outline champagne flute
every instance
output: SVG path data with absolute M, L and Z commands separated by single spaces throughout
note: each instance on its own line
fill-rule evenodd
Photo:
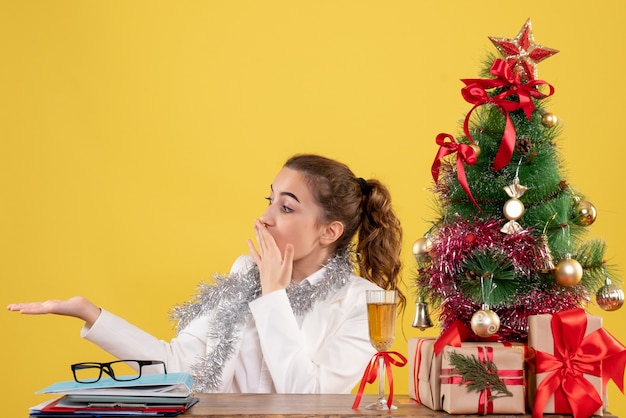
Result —
M 391 346 L 395 337 L 395 329 L 396 307 L 397 291 L 393 290 L 367 290 L 366 295 L 370 341 L 375 349 L 380 353 L 388 350 Z M 378 397 L 377 401 L 367 406 L 366 409 L 386 410 L 398 408 L 393 405 L 389 406 L 385 397 L 385 361 L 383 356 L 378 356 Z

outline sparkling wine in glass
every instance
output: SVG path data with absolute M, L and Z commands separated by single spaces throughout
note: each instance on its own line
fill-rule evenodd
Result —
M 370 340 L 374 348 L 379 352 L 387 351 L 391 346 L 395 337 L 395 327 L 396 309 L 397 291 L 393 290 L 367 290 L 366 294 Z M 366 409 L 386 410 L 391 409 L 397 409 L 395 405 L 388 406 L 385 396 L 385 364 L 383 356 L 378 358 L 378 397 L 377 401 L 367 406 Z

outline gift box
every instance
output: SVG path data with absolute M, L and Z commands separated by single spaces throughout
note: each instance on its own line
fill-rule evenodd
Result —
M 526 381 L 525 368 L 526 346 L 521 343 L 486 343 L 463 343 L 461 347 L 445 346 L 441 354 L 442 358 L 440 380 L 440 393 L 442 409 L 451 414 L 524 414 L 526 410 Z
M 409 382 L 409 394 L 411 398 L 433 410 L 441 410 L 440 389 L 441 356 L 435 356 L 434 351 L 435 338 L 411 338 L 408 342 Z
M 529 332 L 528 337 L 529 348 L 534 351 L 534 359 L 529 368 L 529 401 L 533 408 L 533 416 L 541 416 L 541 414 L 572 414 L 576 417 L 588 417 L 592 415 L 602 415 L 605 401 L 603 392 L 601 351 L 606 355 L 608 351 L 604 349 L 606 342 L 602 331 L 602 317 L 588 314 L 581 309 L 575 309 L 553 314 L 532 315 L 528 317 Z

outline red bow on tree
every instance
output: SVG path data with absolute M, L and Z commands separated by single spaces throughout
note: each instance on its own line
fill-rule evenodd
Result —
M 497 78 L 489 79 L 465 79 L 461 80 L 467 85 L 462 90 L 462 95 L 466 101 L 475 105 L 466 116 L 464 123 L 464 132 L 467 138 L 473 142 L 469 129 L 469 120 L 472 113 L 476 108 L 484 104 L 490 103 L 498 107 L 505 116 L 506 122 L 501 143 L 493 164 L 493 170 L 498 171 L 509 163 L 514 149 L 516 136 L 515 128 L 508 112 L 522 109 L 530 121 L 535 105 L 532 98 L 541 99 L 551 96 L 554 92 L 554 88 L 549 84 L 541 80 L 533 80 L 523 84 L 514 74 L 510 66 L 503 59 L 496 59 L 488 71 Z M 493 88 L 507 89 L 491 98 L 487 91 Z M 544 94 L 536 88 L 541 85 L 548 85 L 550 94 Z
M 441 133 L 436 138 L 436 142 L 440 147 L 431 168 L 431 172 L 435 183 L 438 182 L 439 172 L 442 158 L 457 151 L 457 160 L 456 164 L 457 168 L 457 177 L 462 187 L 474 205 L 480 210 L 480 208 L 471 193 L 466 177 L 464 167 L 464 163 L 472 165 L 476 163 L 476 150 L 469 145 L 456 143 L 454 138 L 451 134 Z M 448 142 L 445 140 L 447 139 L 451 140 Z

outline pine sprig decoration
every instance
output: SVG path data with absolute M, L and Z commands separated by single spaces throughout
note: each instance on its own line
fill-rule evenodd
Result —
M 460 385 L 465 384 L 468 391 L 482 392 L 489 388 L 491 392 L 490 400 L 503 397 L 512 397 L 513 395 L 507 388 L 504 382 L 499 378 L 497 367 L 493 361 L 489 360 L 481 362 L 475 355 L 467 356 L 454 352 L 449 352 L 449 358 L 450 364 L 454 366 L 454 370 L 462 376 L 462 381 Z

